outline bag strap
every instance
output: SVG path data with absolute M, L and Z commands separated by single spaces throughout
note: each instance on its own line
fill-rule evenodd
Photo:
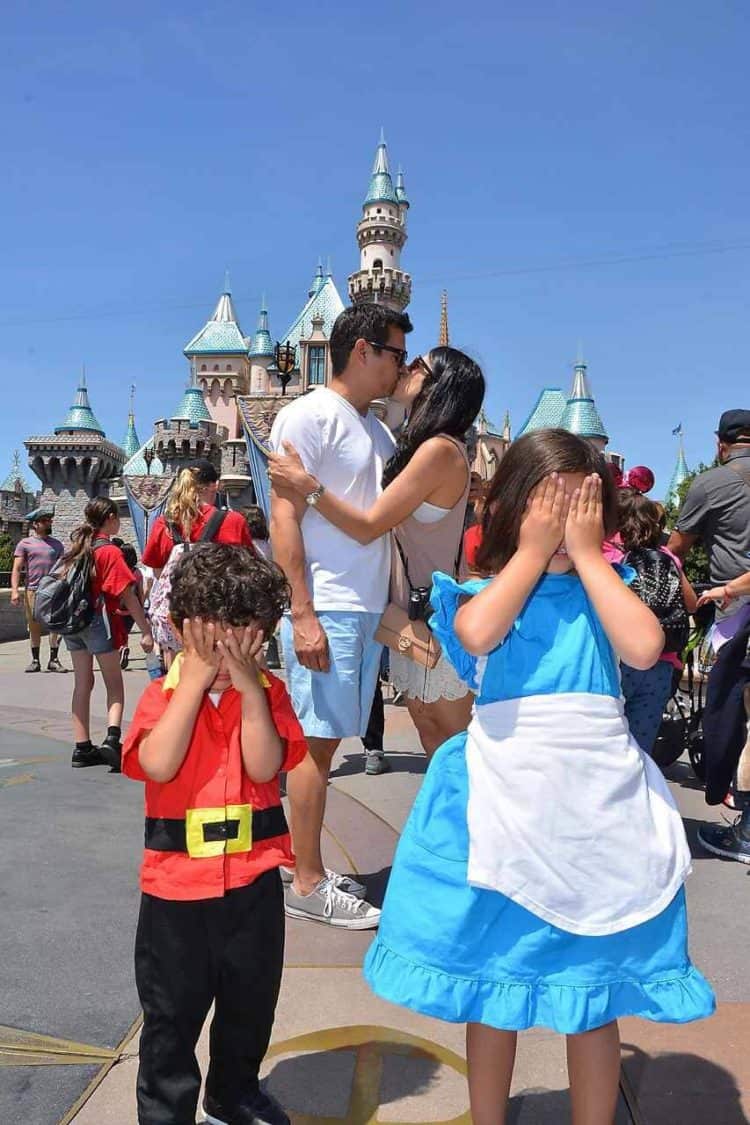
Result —
M 410 578 L 407 559 L 403 549 L 394 530 L 393 535 L 395 543 L 403 565 L 407 582 L 411 593 L 415 589 Z M 453 578 L 458 579 L 460 565 L 463 552 L 463 530 L 460 535 L 457 553 L 454 565 Z
M 92 543 L 92 550 L 95 550 L 106 545 L 110 545 L 111 541 L 106 538 L 97 538 Z
M 205 525 L 197 541 L 198 542 L 213 542 L 221 527 L 228 513 L 226 509 L 221 509 L 215 508 Z

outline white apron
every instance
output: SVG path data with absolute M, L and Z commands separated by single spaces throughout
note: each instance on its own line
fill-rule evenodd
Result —
M 560 929 L 582 935 L 605 935 L 625 930 L 651 919 L 667 907 L 691 870 L 691 859 L 682 821 L 661 772 L 629 734 L 621 700 L 601 695 L 575 693 L 535 696 L 477 706 L 467 736 L 469 858 L 467 879 L 471 885 L 498 891 Z

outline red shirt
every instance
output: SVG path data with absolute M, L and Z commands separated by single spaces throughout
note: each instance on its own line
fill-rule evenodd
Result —
M 167 707 L 180 672 L 172 669 L 168 678 L 150 683 L 141 697 L 123 747 L 122 770 L 129 778 L 145 781 L 145 809 L 147 818 L 185 819 L 188 810 L 213 809 L 222 810 L 231 805 L 250 805 L 255 811 L 280 807 L 279 777 L 264 783 L 253 782 L 244 769 L 241 751 L 241 696 L 232 686 L 221 694 L 216 707 L 206 692 L 196 719 L 189 747 L 179 771 L 171 781 L 162 784 L 148 779 L 140 766 L 138 751 L 141 740 L 152 730 Z M 197 900 L 222 897 L 228 890 L 250 884 L 268 869 L 295 863 L 288 831 L 280 835 L 253 841 L 251 850 L 192 857 L 185 851 L 164 851 L 145 848 L 141 872 L 142 891 L 165 900 Z M 265 671 L 262 678 L 274 724 L 285 748 L 281 771 L 290 771 L 304 758 L 308 746 L 283 682 Z
M 464 545 L 463 549 L 466 562 L 469 568 L 473 570 L 476 566 L 477 553 L 481 544 L 482 536 L 482 525 L 478 523 L 468 528 L 464 534 Z
M 93 595 L 97 601 L 101 595 L 104 602 L 115 648 L 121 648 L 128 640 L 120 612 L 120 599 L 129 587 L 136 584 L 136 577 L 127 565 L 119 548 L 109 543 L 96 548 L 93 553 L 94 562 L 92 586 Z M 105 535 L 96 537 L 104 540 Z
M 157 570 L 164 567 L 175 544 L 169 531 L 164 516 L 160 516 L 153 525 L 142 558 L 144 564 Z M 252 547 L 252 539 L 245 519 L 239 512 L 228 511 L 214 540 L 218 543 L 240 545 Z M 208 519 L 215 509 L 210 505 L 204 504 L 191 528 L 190 543 L 197 542 Z

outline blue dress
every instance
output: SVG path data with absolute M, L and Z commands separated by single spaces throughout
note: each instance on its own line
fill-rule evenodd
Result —
M 476 659 L 463 650 L 452 626 L 461 599 L 482 589 L 484 582 L 457 583 L 439 572 L 434 578 L 432 627 L 456 671 L 478 694 L 470 731 L 451 738 L 434 755 L 398 846 L 377 936 L 365 959 L 364 974 L 379 997 L 449 1021 L 483 1023 L 506 1031 L 542 1026 L 564 1033 L 580 1033 L 630 1014 L 664 1022 L 685 1022 L 711 1015 L 716 1004 L 710 986 L 688 959 L 684 881 L 690 861 L 680 819 L 658 770 L 634 743 L 622 713 L 617 660 L 579 579 L 573 575 L 544 575 L 506 638 L 490 655 Z

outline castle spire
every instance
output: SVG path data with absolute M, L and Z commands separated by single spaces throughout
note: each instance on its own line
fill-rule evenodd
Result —
M 357 238 L 360 251 L 360 269 L 349 277 L 349 296 L 353 304 L 378 303 L 399 311 L 407 307 L 411 294 L 411 278 L 400 267 L 400 254 L 407 239 L 406 220 L 409 207 L 403 184 L 403 174 L 399 176 L 399 192 L 393 187 L 384 135 L 381 128 L 380 142 L 377 147 L 367 193 L 363 205 L 363 215 L 357 227 Z
M 502 438 L 510 444 L 511 438 L 511 423 L 509 410 L 506 409 L 502 430 Z
M 606 444 L 609 439 L 590 390 L 587 375 L 587 366 L 580 354 L 574 368 L 573 384 L 560 424 L 561 428 L 565 429 L 582 437 Z
M 384 135 L 384 131 L 381 126 L 380 140 L 377 147 L 367 194 L 365 198 L 365 204 L 376 202 L 388 202 L 395 203 L 399 202 L 395 191 L 390 173 L 387 149 Z
M 397 175 L 395 193 L 400 205 L 408 209 L 410 205 L 405 188 L 404 177 L 404 173 L 399 165 Z
M 274 357 L 274 347 L 269 328 L 268 311 L 266 297 L 263 293 L 256 331 L 251 342 L 249 353 L 250 358 L 257 358 Z
M 190 340 L 183 350 L 184 354 L 189 357 L 197 355 L 247 355 L 247 350 L 244 338 L 232 300 L 228 270 L 226 272 L 223 290 L 212 315 L 201 330 Z
M 134 402 L 135 384 L 132 384 L 130 390 L 130 399 L 127 429 L 121 445 L 125 451 L 127 460 L 136 454 L 140 448 L 140 442 L 135 428 L 134 407 Z
M 84 367 L 81 374 L 74 400 L 62 424 L 55 428 L 54 433 L 59 434 L 70 431 L 83 431 L 96 433 L 103 437 L 107 436 L 93 413 L 89 401 Z
M 441 294 L 441 312 L 440 317 L 439 346 L 446 347 L 449 345 L 448 308 L 447 301 L 447 291 L 443 290 Z
M 322 258 L 319 257 L 315 275 L 308 293 L 308 297 L 311 298 L 315 296 L 323 287 L 325 283 L 325 277 L 323 271 Z
M 679 504 L 680 500 L 679 491 L 680 487 L 690 474 L 684 452 L 682 423 L 673 431 L 678 438 L 678 455 L 676 464 L 670 480 L 665 499 L 665 503 Z

